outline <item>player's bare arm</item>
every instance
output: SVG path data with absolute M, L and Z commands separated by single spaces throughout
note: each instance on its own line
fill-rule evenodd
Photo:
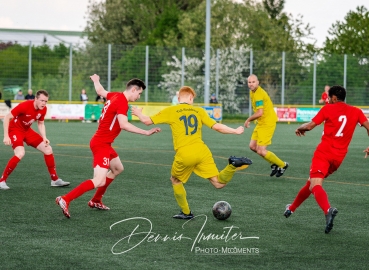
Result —
M 244 126 L 247 128 L 251 127 L 250 126 L 250 122 L 255 120 L 259 118 L 263 115 L 263 109 L 259 109 L 245 121 Z
M 50 141 L 47 139 L 46 134 L 46 128 L 44 124 L 44 121 L 38 121 L 38 129 L 42 138 L 43 138 L 44 143 L 45 141 L 46 146 L 49 145 Z
M 361 125 L 365 128 L 366 128 L 368 135 L 369 137 L 369 122 L 367 121 L 365 122 Z M 369 146 L 362 152 L 365 152 L 365 157 L 366 159 L 369 155 Z
M 149 136 L 155 133 L 157 133 L 161 131 L 161 129 L 157 127 L 149 130 L 144 130 L 135 126 L 128 122 L 128 120 L 127 116 L 120 114 L 118 115 L 118 119 L 121 129 L 130 132 L 143 135 Z
M 362 125 L 365 129 L 366 128 L 368 136 L 369 136 L 369 121 L 364 122 Z
M 296 135 L 302 137 L 300 136 L 305 136 L 305 132 L 311 130 L 317 126 L 312 120 L 311 122 L 302 124 L 302 125 L 295 130 L 295 133 Z
M 212 126 L 212 129 L 218 132 L 225 134 L 235 134 L 239 135 L 243 133 L 244 131 L 244 127 L 240 126 L 239 127 L 235 129 L 225 125 L 224 124 L 216 123 L 216 124 Z
M 14 117 L 10 111 L 4 118 L 3 121 L 4 136 L 3 143 L 6 145 L 11 145 L 11 140 L 8 134 L 10 120 Z
M 143 114 L 142 112 L 143 108 L 140 108 L 132 106 L 131 109 L 132 115 L 134 115 L 138 117 L 141 122 L 148 126 L 153 124 L 153 123 L 150 117 Z
M 364 158 L 367 158 L 369 154 L 369 146 L 363 151 L 365 154 Z
M 97 95 L 102 96 L 104 98 L 106 98 L 108 93 L 108 91 L 106 91 L 100 83 L 100 78 L 97 74 L 93 74 L 95 75 L 90 76 L 91 80 L 93 81 L 94 85 Z

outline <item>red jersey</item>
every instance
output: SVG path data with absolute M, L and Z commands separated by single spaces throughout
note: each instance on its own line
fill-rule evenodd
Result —
M 16 107 L 11 110 L 12 115 L 15 117 L 11 119 L 11 120 L 9 124 L 9 129 L 11 129 L 15 128 L 20 129 L 24 131 L 27 131 L 31 126 L 33 122 L 38 121 L 43 121 L 47 111 L 47 107 L 46 106 L 42 109 L 35 109 L 34 104 L 34 100 L 28 100 L 18 104 Z
M 328 93 L 324 92 L 323 91 L 321 98 L 325 103 L 325 104 L 329 104 L 329 100 Z
M 119 134 L 120 134 L 121 130 L 118 119 L 117 118 L 118 114 L 122 114 L 127 116 L 128 108 L 128 102 L 126 98 L 123 93 L 119 92 L 111 92 L 107 94 L 107 100 L 102 110 L 99 122 L 99 125 L 97 130 L 91 140 L 97 139 L 99 143 L 112 143 Z
M 321 150 L 339 152 L 343 154 L 347 154 L 348 147 L 353 135 L 355 128 L 358 123 L 361 125 L 368 120 L 363 113 L 361 109 L 354 107 L 343 102 L 337 102 L 323 107 L 312 120 L 312 121 L 318 125 L 324 122 L 324 129 L 321 141 L 317 148 Z

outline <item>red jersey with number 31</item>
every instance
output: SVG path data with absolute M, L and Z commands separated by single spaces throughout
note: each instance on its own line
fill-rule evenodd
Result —
M 312 121 L 318 125 L 324 122 L 324 129 L 321 141 L 317 148 L 323 150 L 327 150 L 331 149 L 333 150 L 337 150 L 343 154 L 347 153 L 348 147 L 351 140 L 356 127 L 358 123 L 361 125 L 368 120 L 364 114 L 361 109 L 354 107 L 343 102 L 335 102 L 337 103 L 327 105 L 322 108 L 312 120 Z
M 91 140 L 98 140 L 99 143 L 112 143 L 119 134 L 120 134 L 121 130 L 118 119 L 117 118 L 118 114 L 122 114 L 127 116 L 128 108 L 128 102 L 126 98 L 122 92 L 111 92 L 107 94 L 107 100 L 102 110 L 99 122 L 99 125 L 97 130 Z
M 41 110 L 37 109 L 35 109 L 34 104 L 34 100 L 29 100 L 20 103 L 15 107 L 11 110 L 11 114 L 15 117 L 10 121 L 9 125 L 9 129 L 17 128 L 26 131 L 30 128 L 33 122 L 38 121 L 43 121 L 47 111 L 47 107 L 46 106 L 42 109 Z

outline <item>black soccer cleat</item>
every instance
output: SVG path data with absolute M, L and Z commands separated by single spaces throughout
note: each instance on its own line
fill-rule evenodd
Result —
M 338 212 L 339 211 L 335 208 L 329 208 L 329 210 L 327 214 L 325 215 L 326 217 L 326 222 L 325 233 L 327 234 L 332 230 L 333 226 L 333 221 Z
M 286 162 L 285 161 L 285 166 L 282 168 L 278 168 L 276 175 L 276 177 L 278 177 L 282 176 L 288 167 L 290 165 Z
M 286 207 L 285 211 L 283 215 L 287 218 L 291 216 L 293 212 L 289 209 L 289 208 L 291 204 L 287 204 Z
M 190 219 L 194 218 L 194 216 L 192 212 L 191 212 L 188 214 L 187 215 L 185 214 L 181 211 L 179 214 L 173 216 L 173 218 L 180 219 Z
M 244 157 L 238 158 L 234 156 L 230 156 L 228 160 L 229 162 L 229 164 L 233 165 L 233 166 L 238 168 L 239 167 L 245 166 L 246 165 L 250 165 L 252 164 L 252 160 L 248 159 L 250 158 Z
M 272 164 L 274 165 L 271 165 L 271 172 L 270 176 L 272 177 L 273 176 L 278 172 L 278 166 L 276 164 Z

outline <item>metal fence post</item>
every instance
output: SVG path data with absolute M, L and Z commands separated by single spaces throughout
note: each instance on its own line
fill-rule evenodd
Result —
M 29 56 L 28 65 L 29 63 L 28 70 L 28 88 L 31 89 L 32 87 L 32 41 L 30 41 L 29 44 Z
M 317 105 L 316 104 L 316 73 L 317 59 L 317 55 L 318 54 L 314 53 L 314 61 L 313 78 L 313 106 Z
M 209 103 L 209 98 L 210 78 L 210 39 L 211 31 L 210 33 L 211 25 L 210 26 L 211 18 L 211 2 L 212 1 L 208 0 L 206 2 L 206 27 L 205 48 L 205 81 L 204 98 L 204 102 L 207 106 Z
M 70 45 L 70 51 L 69 68 L 69 102 L 71 102 L 72 98 L 72 59 L 73 61 L 72 57 L 73 53 L 72 55 L 73 46 L 71 42 Z
M 182 68 L 181 73 L 182 71 L 181 78 L 181 87 L 184 86 L 184 81 L 185 65 L 185 49 L 186 48 L 182 47 Z
M 218 101 L 219 91 L 219 69 L 220 55 L 220 51 L 218 48 L 216 51 L 216 98 Z
M 347 54 L 345 54 L 343 60 L 344 61 L 343 64 L 343 88 L 344 86 L 347 92 L 346 86 L 347 78 Z
M 107 81 L 108 87 L 108 92 L 112 91 L 111 90 L 111 44 L 108 44 L 108 72 L 107 76 L 108 82 Z
M 145 97 L 145 102 L 148 102 L 148 83 L 149 67 L 148 69 L 149 65 L 149 46 L 146 46 L 146 55 L 145 72 L 145 82 L 146 86 Z
M 285 52 L 282 52 L 282 77 L 281 94 L 281 105 L 284 106 L 284 102 L 285 86 Z
M 250 75 L 253 74 L 253 51 L 251 48 L 250 53 Z M 252 114 L 252 107 L 250 94 L 249 96 L 249 118 Z M 246 87 L 248 87 L 247 82 L 246 83 Z

